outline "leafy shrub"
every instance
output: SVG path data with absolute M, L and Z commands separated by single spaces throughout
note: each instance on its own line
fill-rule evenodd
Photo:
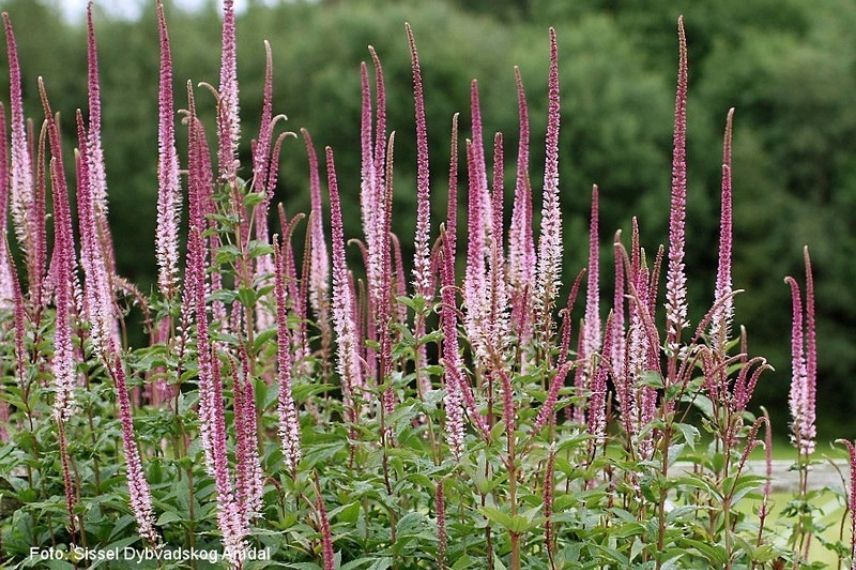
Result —
M 815 445 L 816 340 L 811 262 L 805 250 L 805 288 L 788 276 L 793 302 L 791 412 L 800 486 L 778 521 L 772 522 L 770 417 L 750 411 L 751 396 L 768 363 L 749 354 L 746 331 L 733 326 L 731 174 L 731 113 L 727 116 L 723 152 L 719 261 L 713 306 L 693 328 L 688 321 L 685 268 L 687 58 L 683 24 L 680 20 L 669 247 L 645 252 L 635 220 L 629 245 L 617 233 L 613 242 L 614 297 L 608 313 L 599 306 L 600 269 L 599 190 L 593 187 L 588 261 L 561 305 L 562 217 L 558 199 L 560 107 L 558 52 L 555 31 L 550 30 L 549 96 L 540 230 L 536 244 L 529 166 L 529 118 L 524 85 L 517 74 L 520 127 L 510 224 L 506 227 L 504 137 L 494 135 L 492 175 L 489 179 L 476 82 L 472 82 L 471 133 L 459 154 L 458 115 L 453 116 L 446 220 L 432 233 L 430 199 L 440 185 L 430 176 L 421 69 L 410 26 L 417 150 L 417 225 L 411 276 L 392 228 L 395 132 L 387 131 L 382 61 L 370 47 L 375 86 L 363 64 L 360 197 L 363 240 L 345 241 L 340 196 L 332 148 L 326 148 L 327 213 L 315 147 L 308 131 L 301 131 L 308 159 L 312 209 L 307 217 L 278 207 L 278 229 L 272 234 L 269 220 L 285 133 L 272 107 L 272 61 L 268 50 L 262 115 L 248 170 L 237 159 L 241 135 L 232 1 L 226 0 L 219 87 L 187 85 L 187 106 L 180 113 L 189 148 L 182 170 L 177 150 L 170 45 L 163 10 L 159 4 L 160 60 L 157 260 L 160 271 L 157 292 L 145 296 L 116 272 L 109 224 L 95 34 L 89 18 L 89 120 L 76 113 L 75 212 L 70 201 L 59 121 L 40 80 L 44 119 L 39 138 L 24 118 L 15 40 L 9 16 L 4 15 L 10 68 L 11 145 L 7 148 L 4 112 L 0 148 L 0 209 L 5 237 L 8 209 L 27 273 L 24 288 L 9 244 L 0 244 L 0 291 L 3 326 L 2 557 L 14 566 L 40 565 L 31 547 L 67 553 L 50 564 L 132 565 L 130 561 L 97 560 L 97 553 L 120 549 L 162 553 L 149 566 L 211 565 L 266 567 L 270 560 L 292 568 L 753 567 L 807 566 L 813 538 L 844 560 L 853 559 L 842 534 L 834 541 L 824 535 L 807 481 Z M 165 555 L 177 548 L 222 549 L 222 561 L 171 561 Z M 213 159 L 201 112 L 208 90 L 216 99 L 216 152 Z M 466 242 L 458 248 L 458 177 L 467 177 Z M 766 477 L 747 472 L 748 457 L 759 443 L 766 448 Z M 150 343 L 130 348 L 126 332 L 139 314 Z M 181 252 L 182 177 L 187 189 L 187 239 Z M 665 322 L 657 326 L 661 273 L 665 273 Z M 574 308 L 585 279 L 584 316 L 575 327 Z M 347 245 L 355 245 L 363 264 L 348 264 Z M 458 255 L 465 259 L 463 282 L 455 276 Z M 295 243 L 301 224 L 306 224 L 303 244 Z M 49 257 L 47 219 L 53 221 Z

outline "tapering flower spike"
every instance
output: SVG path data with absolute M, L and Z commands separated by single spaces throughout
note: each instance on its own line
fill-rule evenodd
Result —
M 790 286 L 792 302 L 792 328 L 791 337 L 792 377 L 789 395 L 789 404 L 791 415 L 791 422 L 792 441 L 799 451 L 807 454 L 812 452 L 814 448 L 813 438 L 811 432 L 813 427 L 808 422 L 809 413 L 808 408 L 807 371 L 804 332 L 804 320 L 800 289 L 796 280 L 789 276 L 785 278 L 785 282 Z
M 723 158 L 721 188 L 721 209 L 718 263 L 714 304 L 721 302 L 722 306 L 712 318 L 710 331 L 712 341 L 722 348 L 728 339 L 733 318 L 732 253 L 732 127 L 734 110 L 732 107 L 727 114 L 723 146 Z
M 488 332 L 486 328 L 486 318 L 489 311 L 488 303 L 485 256 L 486 249 L 483 217 L 485 213 L 482 208 L 483 203 L 479 179 L 481 175 L 477 162 L 475 147 L 471 141 L 467 141 L 467 158 L 469 178 L 469 189 L 467 197 L 468 216 L 467 221 L 468 240 L 467 245 L 467 261 L 463 289 L 464 305 L 466 309 L 465 327 L 470 341 L 479 359 L 483 361 L 488 357 L 485 343 Z
M 159 540 L 155 525 L 154 511 L 152 505 L 152 497 L 148 483 L 145 478 L 140 455 L 135 438 L 130 399 L 129 399 L 125 373 L 121 359 L 117 353 L 113 360 L 111 371 L 115 384 L 119 406 L 119 410 L 122 427 L 122 444 L 126 462 L 128 487 L 132 511 L 135 517 L 139 534 L 152 545 L 156 544 Z
M 13 306 L 15 297 L 13 279 L 13 273 L 11 267 L 12 261 L 7 241 L 7 230 L 9 187 L 9 177 L 7 155 L 6 118 L 4 106 L 0 102 L 0 308 L 8 309 Z
M 311 211 L 309 230 L 312 244 L 309 283 L 309 302 L 321 327 L 328 326 L 330 265 L 327 243 L 324 231 L 322 196 L 317 156 L 311 136 L 306 129 L 301 129 L 307 153 L 309 168 Z
M 460 375 L 461 377 L 457 337 L 457 323 L 453 255 L 450 242 L 444 239 L 444 248 L 442 268 L 441 293 L 442 303 L 441 318 L 444 336 L 442 352 L 445 374 L 445 389 L 444 404 L 446 416 L 446 441 L 456 458 L 460 458 L 463 452 L 464 434 L 464 411 Z
M 335 566 L 335 555 L 333 545 L 333 538 L 326 507 L 316 475 L 315 487 L 316 493 L 316 501 L 315 505 L 319 529 L 321 535 L 323 568 L 325 570 L 334 570 Z
M 487 333 L 493 351 L 497 354 L 502 353 L 508 336 L 509 328 L 504 245 L 503 243 L 504 177 L 503 140 L 501 133 L 496 133 L 494 140 L 492 211 L 493 216 L 491 233 L 489 265 L 487 280 L 490 290 Z
M 457 201 L 458 171 L 458 115 L 456 112 L 452 118 L 451 134 L 450 139 L 450 158 L 447 206 L 447 212 L 444 241 L 448 241 L 452 254 L 456 254 L 457 248 L 457 215 L 458 205 Z
M 61 139 L 57 117 L 53 114 L 42 78 L 38 78 L 39 91 L 47 123 L 47 137 L 51 153 L 50 172 L 54 207 L 55 241 L 61 231 L 64 238 L 61 248 L 55 245 L 50 264 L 50 275 L 48 276 L 54 287 L 58 287 L 59 282 L 56 272 L 60 265 L 65 264 L 67 271 L 65 278 L 70 286 L 71 306 L 76 309 L 81 299 L 80 285 L 77 276 L 77 265 L 71 215 L 68 196 L 68 187 L 64 169 Z
M 808 246 L 804 246 L 804 260 L 806 284 L 806 385 L 805 393 L 806 403 L 806 425 L 805 432 L 812 440 L 812 445 L 816 432 L 815 424 L 816 418 L 816 394 L 817 372 L 817 351 L 814 282 L 812 268 Z
M 75 313 L 75 280 L 74 275 L 76 268 L 72 230 L 65 177 L 61 165 L 58 130 L 52 117 L 50 118 L 52 146 L 57 149 L 50 163 L 53 193 L 54 211 L 54 250 L 51 275 L 55 293 L 56 305 L 53 368 L 56 390 L 54 405 L 54 416 L 59 421 L 68 421 L 75 411 L 74 394 L 77 379 L 75 371 L 75 356 L 72 341 L 72 320 Z
M 528 110 L 525 91 L 519 68 L 515 67 L 515 75 L 518 97 L 519 135 L 516 180 L 511 225 L 509 231 L 509 281 L 516 295 L 521 295 L 525 289 L 534 292 L 536 261 L 532 230 L 531 207 L 531 186 L 529 182 L 529 155 L 530 133 Z M 527 311 L 526 318 L 531 318 Z
M 565 380 L 568 374 L 575 364 L 573 361 L 566 361 L 558 370 L 551 380 L 547 398 L 541 407 L 532 428 L 534 433 L 538 433 L 549 423 L 554 421 L 555 407 L 558 401 L 559 390 L 564 386 Z
M 172 59 L 168 31 L 162 2 L 158 1 L 157 7 L 160 53 L 158 112 L 158 187 L 157 210 L 156 253 L 158 267 L 158 285 L 160 293 L 166 298 L 174 297 L 178 278 L 179 246 L 179 230 L 182 202 L 179 174 L 179 164 L 175 142 Z
M 236 426 L 236 490 L 240 511 L 244 514 L 247 523 L 260 514 L 263 505 L 262 501 L 264 484 L 258 449 L 258 436 L 257 413 L 255 402 L 255 396 L 246 348 L 242 345 L 239 350 L 240 363 L 233 362 L 234 396 L 234 419 Z
M 296 476 L 296 469 L 302 455 L 300 441 L 300 429 L 298 412 L 292 395 L 291 382 L 291 370 L 292 366 L 291 351 L 291 341 L 288 326 L 285 278 L 283 267 L 284 261 L 279 244 L 275 243 L 274 248 L 275 281 L 274 286 L 276 302 L 277 346 L 277 375 L 279 383 L 278 411 L 279 415 L 279 435 L 281 440 L 284 460 L 286 467 L 292 476 Z
M 93 348 L 99 353 L 103 353 L 107 348 L 109 343 L 114 341 L 117 332 L 113 318 L 112 298 L 109 294 L 110 286 L 99 237 L 96 199 L 90 176 L 93 172 L 87 141 L 87 135 L 79 109 L 76 115 L 79 150 L 77 157 L 77 205 L 81 246 L 81 264 L 84 270 L 85 282 L 83 304 L 85 318 L 90 323 Z
M 93 2 L 90 0 L 87 9 L 87 33 L 88 93 L 89 115 L 88 142 L 90 158 L 90 180 L 96 217 L 100 231 L 110 232 L 107 223 L 107 194 L 106 171 L 101 140 L 101 96 L 97 46 L 93 18 Z M 111 261 L 113 254 L 112 250 L 104 253 Z
M 223 18 L 221 45 L 221 59 L 219 93 L 218 132 L 218 156 L 220 176 L 227 180 L 233 179 L 237 171 L 238 160 L 237 153 L 240 137 L 239 92 L 237 73 L 236 30 L 234 0 L 223 0 Z
M 418 53 L 413 35 L 412 29 L 409 24 L 405 24 L 411 55 L 416 131 L 417 153 L 417 220 L 416 225 L 413 281 L 416 292 L 427 298 L 431 297 L 430 258 L 429 236 L 430 230 L 430 188 L 428 146 L 422 75 Z
M 679 64 L 675 105 L 673 149 L 672 178 L 666 298 L 667 345 L 671 350 L 675 350 L 680 340 L 681 331 L 688 326 L 687 313 L 687 282 L 684 258 L 686 238 L 685 234 L 687 186 L 686 157 L 686 116 L 687 94 L 687 49 L 683 17 L 678 18 L 679 50 Z
M 487 243 L 492 227 L 491 201 L 488 186 L 486 163 L 483 140 L 483 125 L 480 107 L 480 100 L 477 80 L 473 79 L 471 83 L 470 98 L 471 107 L 472 139 L 474 173 L 471 184 L 473 193 L 479 197 L 479 206 L 482 212 L 483 247 L 486 247 L 483 255 L 488 256 Z
M 587 290 L 585 312 L 585 321 L 583 334 L 585 338 L 583 348 L 584 356 L 588 357 L 600 351 L 601 335 L 599 308 L 599 235 L 599 193 L 597 185 L 594 185 L 592 191 L 591 213 L 589 237 L 589 252 L 587 276 Z
M 338 370 L 342 386 L 349 398 L 354 391 L 363 388 L 363 380 L 358 338 L 354 318 L 354 302 L 345 257 L 345 248 L 342 215 L 335 169 L 334 156 L 331 147 L 326 147 L 327 170 L 331 217 L 333 273 L 333 291 L 332 310 L 338 350 L 337 349 Z
M 548 86 L 548 111 L 541 225 L 538 252 L 536 307 L 539 320 L 545 322 L 553 306 L 558 289 L 560 276 L 559 272 L 562 253 L 562 224 L 559 197 L 559 142 L 560 120 L 560 93 L 558 63 L 558 49 L 555 29 L 550 28 L 550 66 Z
M 28 144 L 21 83 L 21 73 L 14 30 L 8 14 L 4 11 L 2 15 L 4 21 L 9 73 L 11 116 L 11 196 L 10 205 L 15 235 L 29 257 L 33 256 L 33 250 L 37 247 L 33 233 L 33 225 L 36 221 L 31 218 L 31 206 L 33 202 L 33 188 L 32 159 Z M 34 260 L 28 260 L 28 267 L 33 268 Z
M 610 359 L 610 369 L 615 387 L 619 411 L 626 428 L 630 420 L 631 413 L 628 386 L 628 380 L 626 372 L 626 334 L 625 329 L 624 268 L 620 245 L 621 234 L 620 230 L 615 234 L 613 247 L 614 255 L 614 270 L 615 274 L 613 302 L 613 309 L 611 325 L 612 329 L 612 339 L 611 352 L 604 355 Z

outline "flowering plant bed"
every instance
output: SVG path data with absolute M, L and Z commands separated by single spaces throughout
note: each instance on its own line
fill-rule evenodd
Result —
M 44 117 L 26 121 L 12 18 L 4 14 L 10 74 L 9 142 L 5 112 L 0 114 L 0 211 L 5 239 L 0 245 L 0 332 L 3 336 L 0 471 L 1 559 L 11 567 L 111 567 L 374 568 L 807 568 L 822 549 L 840 566 L 854 559 L 849 517 L 829 522 L 808 482 L 815 454 L 816 337 L 814 288 L 808 247 L 803 276 L 784 278 L 792 294 L 791 433 L 799 484 L 789 501 L 771 494 L 772 442 L 769 416 L 750 402 L 768 362 L 750 352 L 747 332 L 734 324 L 732 276 L 732 111 L 725 117 L 718 268 L 710 308 L 698 323 L 689 323 L 685 264 L 687 56 L 683 22 L 678 19 L 678 65 L 668 246 L 645 250 L 634 218 L 630 237 L 616 233 L 602 261 L 598 187 L 592 189 L 588 262 L 564 294 L 562 220 L 559 199 L 560 74 L 556 31 L 549 30 L 548 113 L 542 185 L 530 182 L 527 92 L 517 72 L 519 128 L 514 169 L 507 169 L 506 139 L 498 132 L 486 145 L 475 80 L 465 142 L 459 139 L 459 115 L 452 116 L 448 177 L 429 173 L 429 150 L 420 62 L 412 29 L 404 26 L 411 54 L 417 160 L 415 256 L 405 261 L 398 236 L 392 233 L 396 133 L 388 124 L 381 57 L 370 47 L 371 66 L 362 65 L 361 181 L 337 181 L 334 149 L 327 147 L 320 160 L 308 130 L 300 129 L 307 157 L 312 209 L 306 215 L 275 204 L 280 152 L 289 135 L 272 106 L 273 65 L 268 44 L 262 116 L 247 165 L 238 160 L 241 140 L 233 4 L 225 0 L 218 87 L 188 83 L 177 110 L 167 22 L 158 2 L 160 35 L 157 290 L 147 296 L 116 272 L 108 209 L 95 29 L 89 12 L 89 109 L 62 125 L 78 142 L 73 156 L 64 150 L 59 117 L 51 110 L 48 81 L 39 81 Z M 340 194 L 359 192 L 363 236 L 345 236 Z M 856 502 L 856 447 L 843 441 L 851 456 L 851 491 L 833 490 L 831 508 L 852 512 Z M 127 342 L 131 316 L 139 316 L 149 342 L 136 348 Z M 601 264 L 614 266 L 609 308 L 601 304 Z M 766 448 L 764 475 L 747 469 L 748 456 L 758 445 Z M 445 200 L 447 216 L 439 223 L 430 219 L 432 201 Z M 187 137 L 187 156 L 176 151 L 178 135 Z M 541 189 L 540 216 L 536 217 L 533 185 Z M 505 190 L 507 170 L 515 172 L 513 189 Z

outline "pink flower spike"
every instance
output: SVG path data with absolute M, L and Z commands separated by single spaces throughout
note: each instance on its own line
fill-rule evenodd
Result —
M 799 285 L 791 276 L 785 278 L 785 282 L 790 286 L 792 301 L 792 325 L 791 342 L 792 364 L 792 377 L 789 395 L 789 404 L 792 421 L 791 427 L 792 435 L 792 441 L 801 453 L 809 454 L 814 450 L 813 431 L 814 426 L 809 423 L 809 403 L 807 369 L 804 334 L 803 310 Z
M 321 537 L 322 545 L 323 570 L 334 570 L 335 566 L 335 555 L 333 547 L 333 540 L 332 533 L 326 508 L 316 476 L 316 491 L 317 495 L 316 502 L 316 509 Z
M 220 112 L 218 112 L 218 155 L 220 174 L 225 180 L 231 180 L 236 175 L 238 163 L 237 151 L 240 138 L 239 89 L 237 75 L 236 30 L 234 0 L 223 0 L 223 19 L 222 34 L 219 97 Z
M 515 75 L 518 95 L 519 135 L 516 181 L 511 225 L 509 232 L 509 280 L 517 295 L 522 294 L 523 289 L 528 287 L 530 291 L 534 290 L 535 280 L 535 254 L 531 222 L 531 187 L 529 183 L 529 142 L 530 136 L 528 110 L 525 91 L 519 68 L 515 67 Z
M 442 356 L 445 373 L 445 389 L 444 404 L 446 416 L 446 437 L 449 447 L 456 458 L 460 459 L 463 451 L 464 437 L 464 413 L 460 383 L 460 366 L 457 335 L 457 322 L 453 257 L 450 242 L 444 238 L 444 250 L 442 266 L 441 296 L 442 302 L 441 318 L 444 336 L 442 348 Z
M 559 142 L 560 120 L 560 94 L 558 64 L 558 51 L 556 33 L 554 29 L 550 27 L 550 66 L 548 88 L 548 111 L 541 225 L 538 252 L 536 308 L 539 320 L 546 319 L 552 308 L 559 285 L 559 274 L 562 252 L 562 223 L 559 196 Z
M 12 266 L 13 262 L 7 240 L 7 230 L 9 187 L 9 177 L 7 155 L 7 148 L 5 107 L 0 102 L 0 309 L 7 309 L 14 306 L 15 300 L 14 281 L 17 277 Z
M 487 332 L 485 320 L 488 312 L 486 305 L 488 301 L 486 294 L 488 290 L 486 279 L 485 254 L 486 247 L 484 242 L 482 201 L 479 186 L 480 172 L 475 154 L 475 146 L 467 140 L 467 157 L 469 177 L 467 233 L 468 231 L 467 252 L 467 260 L 463 290 L 464 304 L 466 308 L 465 329 L 478 358 L 483 360 L 488 357 L 485 345 Z
M 430 187 L 428 146 L 422 76 L 418 53 L 413 35 L 412 28 L 406 22 L 405 26 L 411 54 L 417 147 L 417 214 L 413 277 L 414 285 L 417 293 L 428 299 L 431 295 L 430 258 L 429 236 L 430 230 Z
M 307 130 L 301 129 L 305 144 L 309 166 L 311 211 L 310 222 L 310 232 L 312 245 L 309 281 L 309 302 L 321 326 L 327 326 L 329 305 L 329 290 L 330 270 L 328 249 L 324 230 L 322 196 L 317 157 L 311 136 Z
M 90 180 L 95 208 L 95 214 L 99 223 L 99 227 L 110 229 L 106 226 L 107 206 L 107 191 L 105 165 L 101 140 L 101 97 L 97 47 L 93 19 L 93 2 L 90 0 L 87 9 L 87 30 L 88 42 L 87 47 L 89 120 L 88 141 L 90 157 Z M 112 258 L 112 252 L 108 253 Z
M 456 112 L 452 118 L 451 134 L 450 139 L 450 159 L 446 224 L 444 238 L 444 242 L 448 241 L 450 245 L 451 255 L 455 256 L 457 249 L 457 215 L 458 205 L 457 201 L 458 161 L 458 115 Z
M 154 527 L 155 521 L 150 488 L 145 478 L 140 455 L 134 433 L 133 420 L 123 364 L 120 357 L 116 353 L 111 371 L 114 378 L 122 427 L 122 442 L 127 468 L 127 481 L 131 505 L 137 524 L 138 531 L 141 537 L 153 545 L 159 542 L 158 534 Z
M 157 8 L 160 49 L 159 91 L 158 108 L 158 188 L 157 211 L 156 252 L 159 271 L 158 278 L 159 291 L 166 299 L 174 296 L 178 280 L 179 233 L 182 199 L 179 175 L 179 163 L 175 143 L 173 90 L 173 72 L 169 36 L 162 2 L 158 1 Z
M 815 423 L 816 419 L 817 348 L 816 333 L 815 298 L 813 274 L 808 246 L 804 246 L 804 259 L 806 279 L 806 382 L 805 390 L 806 408 L 806 431 L 813 441 L 816 433 Z
M 91 336 L 94 349 L 99 353 L 103 353 L 110 343 L 117 340 L 117 332 L 112 309 L 112 298 L 109 294 L 110 288 L 109 279 L 107 275 L 98 234 L 98 225 L 95 200 L 90 173 L 93 172 L 87 147 L 87 134 L 84 127 L 82 114 L 79 109 L 76 114 L 79 149 L 77 157 L 77 169 L 78 175 L 77 202 L 81 248 L 81 263 L 85 274 L 84 305 L 85 318 L 91 324 Z
M 598 186 L 594 185 L 592 191 L 592 198 L 589 239 L 589 254 L 587 276 L 587 291 L 585 313 L 583 356 L 589 357 L 600 350 L 601 334 L 599 307 L 599 234 L 598 226 L 599 216 L 599 195 Z
M 435 512 L 437 532 L 437 538 L 438 542 L 437 553 L 438 568 L 445 569 L 445 562 L 448 536 L 447 538 L 446 521 L 445 504 L 444 483 L 442 479 L 436 484 L 435 491 Z
M 509 322 L 506 283 L 505 258 L 503 240 L 504 180 L 503 140 L 501 133 L 496 133 L 494 140 L 494 150 L 492 204 L 492 223 L 488 277 L 487 281 L 490 288 L 490 302 L 488 316 L 488 335 L 493 350 L 497 353 L 503 352 L 509 330 Z
M 344 233 L 333 152 L 330 147 L 326 147 L 327 173 L 331 215 L 333 274 L 333 290 L 332 311 L 338 349 L 337 353 L 338 371 L 346 397 L 351 398 L 353 393 L 363 387 L 362 367 L 359 353 L 360 347 L 354 319 L 354 301 L 345 256 Z
M 726 123 L 723 147 L 723 159 L 721 189 L 721 209 L 718 263 L 714 304 L 722 301 L 722 308 L 712 317 L 710 331 L 712 341 L 722 348 L 728 339 L 733 318 L 732 279 L 732 178 L 731 174 L 732 160 L 732 124 L 734 111 L 732 107 L 728 113 Z
M 558 370 L 551 381 L 547 397 L 540 409 L 532 429 L 533 434 L 539 433 L 548 423 L 554 421 L 555 407 L 557 403 L 560 389 L 564 386 L 565 380 L 568 374 L 575 364 L 573 361 L 566 361 Z
M 675 106 L 675 122 L 674 127 L 671 202 L 669 229 L 669 240 L 666 297 L 667 347 L 675 351 L 680 340 L 681 331 L 689 325 L 687 318 L 687 282 L 684 258 L 685 252 L 685 235 L 687 179 L 686 166 L 686 115 L 687 93 L 687 48 L 682 15 L 678 20 L 679 50 L 679 65 Z
M 484 234 L 483 241 L 485 249 L 487 245 L 487 239 L 490 233 L 492 216 L 490 195 L 488 187 L 483 139 L 483 126 L 480 105 L 478 82 L 474 79 L 471 83 L 470 97 L 471 105 L 472 140 L 474 173 L 473 177 L 474 183 L 474 192 L 480 199 L 480 208 L 482 212 L 482 230 Z M 483 255 L 488 255 L 487 250 Z
M 300 429 L 298 412 L 292 395 L 291 384 L 292 365 L 291 350 L 291 338 L 289 333 L 286 300 L 286 290 L 283 263 L 284 259 L 279 244 L 274 243 L 274 255 L 275 275 L 274 284 L 276 303 L 277 348 L 277 376 L 279 383 L 278 411 L 279 417 L 279 434 L 282 444 L 283 456 L 286 467 L 294 478 L 297 474 L 297 467 L 302 455 L 300 443 Z
M 2 13 L 5 29 L 9 74 L 11 117 L 11 198 L 10 203 L 15 235 L 29 257 L 38 246 L 34 241 L 33 225 L 39 221 L 31 218 L 31 206 L 33 199 L 32 159 L 28 144 L 21 83 L 21 73 L 15 36 L 11 21 L 7 12 Z M 32 267 L 32 262 L 28 259 L 28 267 Z

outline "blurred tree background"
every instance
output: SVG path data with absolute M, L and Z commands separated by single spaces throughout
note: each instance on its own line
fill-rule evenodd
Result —
M 852 230 L 856 215 L 856 11 L 853 1 L 731 0 L 704 2 L 586 0 L 300 1 L 249 3 L 238 22 L 244 165 L 248 168 L 249 141 L 257 131 L 264 67 L 263 39 L 271 41 L 274 57 L 275 111 L 289 115 L 288 129 L 308 128 L 319 149 L 328 144 L 336 150 L 349 236 L 359 236 L 359 64 L 374 44 L 383 60 L 388 90 L 390 128 L 397 131 L 394 231 L 411 237 L 415 223 L 415 145 L 409 57 L 403 23 L 413 24 L 423 65 L 432 169 L 434 228 L 444 211 L 450 118 L 461 112 L 462 138 L 468 135 L 470 79 L 479 79 L 487 141 L 494 130 L 505 133 L 508 200 L 511 196 L 518 120 L 512 66 L 519 65 L 527 88 L 533 136 L 532 176 L 536 208 L 540 208 L 549 24 L 559 31 L 562 92 L 561 187 L 565 223 L 566 281 L 584 264 L 591 183 L 601 185 L 602 270 L 606 294 L 611 294 L 611 233 L 620 227 L 628 235 L 631 215 L 638 216 L 649 252 L 665 241 L 668 218 L 672 116 L 676 67 L 676 17 L 685 14 L 690 57 L 688 265 L 694 321 L 710 306 L 715 276 L 722 130 L 728 107 L 735 106 L 735 286 L 748 290 L 736 300 L 738 322 L 748 326 L 751 352 L 767 356 L 778 371 L 763 378 L 756 402 L 770 406 L 778 432 L 785 433 L 788 415 L 790 301 L 783 277 L 790 273 L 802 280 L 802 244 L 811 245 L 817 283 L 820 351 L 819 426 L 821 433 L 856 436 L 856 344 L 856 237 Z M 120 272 L 148 291 L 155 279 L 154 238 L 158 42 L 153 0 L 134 21 L 96 10 L 104 109 L 104 134 L 112 224 Z M 18 35 L 27 113 L 42 120 L 35 80 L 43 75 L 54 105 L 66 119 L 86 104 L 85 33 L 80 21 L 68 21 L 41 0 L 5 0 L 0 5 L 10 13 Z M 219 65 L 219 10 L 214 0 L 190 13 L 167 3 L 175 69 L 177 107 L 183 106 L 185 81 L 217 83 Z M 283 151 L 278 197 L 290 214 L 308 210 L 307 167 L 302 142 L 290 140 Z M 198 89 L 201 111 L 211 117 L 214 99 Z M 0 88 L 7 93 L 4 56 Z

